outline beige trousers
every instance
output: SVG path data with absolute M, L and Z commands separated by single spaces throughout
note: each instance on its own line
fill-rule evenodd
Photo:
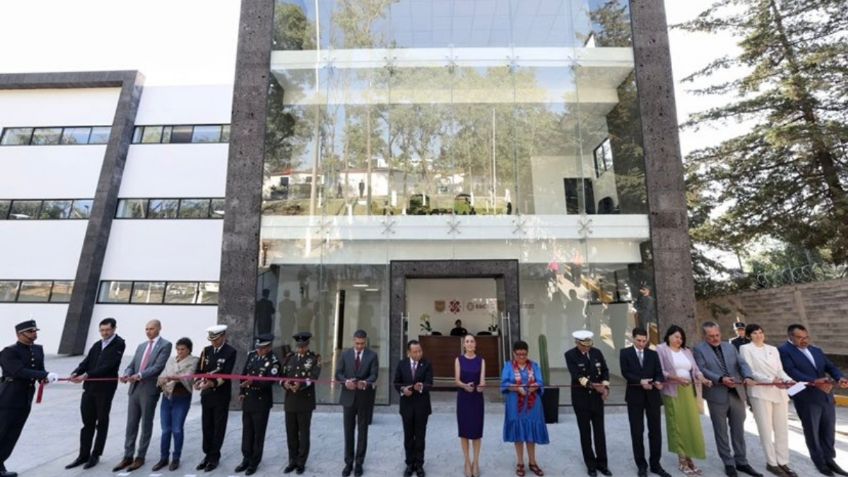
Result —
M 772 466 L 789 464 L 788 429 L 788 401 L 778 402 L 752 397 L 750 399 L 760 438 L 768 464 Z

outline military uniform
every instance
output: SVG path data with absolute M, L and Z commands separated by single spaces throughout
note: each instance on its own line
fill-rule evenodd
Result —
M 286 430 L 289 458 L 286 473 L 296 469 L 298 474 L 303 473 L 310 449 L 310 430 L 312 413 L 316 406 L 316 395 L 314 383 L 310 382 L 318 379 L 321 371 L 320 356 L 312 351 L 304 348 L 300 348 L 295 352 L 291 353 L 287 356 L 282 373 L 283 377 L 309 381 L 295 381 L 299 386 L 297 390 L 286 389 L 284 405 L 286 425 Z M 306 331 L 294 336 L 299 345 L 307 344 L 312 335 Z
M 203 461 L 197 466 L 197 470 L 213 471 L 220 461 L 222 445 L 225 437 L 232 389 L 231 381 L 223 379 L 209 380 L 214 386 L 201 391 L 202 421 L 202 448 L 204 455 Z M 205 347 L 202 352 L 196 370 L 197 374 L 232 374 L 235 363 L 237 353 L 236 349 L 225 342 L 217 349 L 212 345 Z M 226 327 L 216 326 L 207 330 L 210 340 L 218 338 L 226 331 Z
M 14 448 L 31 411 L 32 401 L 35 395 L 37 382 L 47 379 L 49 374 L 45 369 L 43 348 L 39 345 L 26 345 L 20 341 L 3 349 L 0 353 L 0 367 L 2 367 L 2 380 L 0 380 L 0 476 L 12 476 L 17 474 L 6 471 L 4 464 L 11 454 Z M 37 331 L 34 320 L 16 325 L 16 331 L 32 329 Z M 25 327 L 31 324 L 31 328 Z
M 274 381 L 253 381 L 249 386 L 239 388 L 242 399 L 242 421 L 243 425 L 242 440 L 242 447 L 243 461 L 236 471 L 247 470 L 247 475 L 253 474 L 261 461 L 264 447 L 265 435 L 269 416 L 273 403 L 272 389 Z M 263 357 L 256 351 L 252 351 L 248 354 L 246 363 L 242 372 L 243 375 L 265 377 L 278 377 L 280 373 L 280 363 L 277 357 L 270 350 Z M 267 341 L 269 346 L 274 336 L 267 337 L 261 336 L 257 338 L 257 347 L 261 346 L 261 342 Z
M 609 386 L 609 370 L 603 355 L 599 350 L 591 347 L 585 355 L 576 346 L 565 353 L 565 360 L 571 376 L 571 391 L 572 401 L 579 429 L 583 459 L 591 476 L 598 471 L 608 476 L 608 463 L 605 438 L 604 421 L 604 402 L 603 395 L 595 390 L 591 385 L 599 383 Z M 591 340 L 591 333 L 585 332 L 589 334 L 587 340 Z

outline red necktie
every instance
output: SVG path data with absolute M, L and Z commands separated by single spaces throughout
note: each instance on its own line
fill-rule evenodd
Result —
M 360 353 L 356 353 L 355 362 L 355 370 L 358 371 L 360 367 L 361 363 Z
M 141 363 L 139 370 L 140 374 L 147 366 L 152 350 L 154 342 L 153 340 L 149 341 L 149 342 Z

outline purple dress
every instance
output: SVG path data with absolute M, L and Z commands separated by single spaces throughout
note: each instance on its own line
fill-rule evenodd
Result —
M 484 400 L 482 392 L 468 392 L 460 388 L 457 391 L 457 402 L 456 406 L 458 430 L 459 437 L 475 440 L 483 437 Z M 464 383 L 479 383 L 483 359 L 479 355 L 472 359 L 467 358 L 462 354 L 459 358 L 460 370 L 460 380 Z

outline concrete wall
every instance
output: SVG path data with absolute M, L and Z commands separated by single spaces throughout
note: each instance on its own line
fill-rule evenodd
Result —
M 697 320 L 699 324 L 708 320 L 717 321 L 721 326 L 725 337 L 733 336 L 732 324 L 738 315 L 741 321 L 747 324 L 756 323 L 764 328 L 768 342 L 777 345 L 785 340 L 787 326 L 792 323 L 800 323 L 807 327 L 814 344 L 830 354 L 848 356 L 848 279 L 826 281 L 760 290 L 755 290 L 697 301 Z

